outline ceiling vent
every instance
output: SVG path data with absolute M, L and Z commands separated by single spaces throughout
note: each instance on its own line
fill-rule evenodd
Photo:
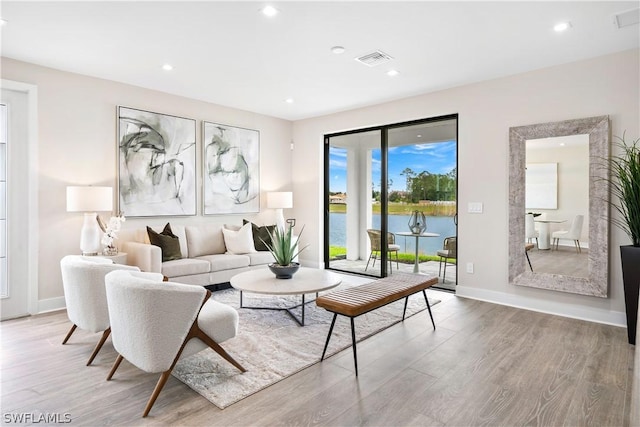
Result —
M 377 50 L 359 57 L 355 58 L 355 60 L 367 66 L 372 67 L 385 63 L 393 59 L 391 56 L 379 50 Z
M 614 15 L 614 22 L 618 29 L 638 24 L 640 21 L 640 7 L 635 9 L 631 10 Z

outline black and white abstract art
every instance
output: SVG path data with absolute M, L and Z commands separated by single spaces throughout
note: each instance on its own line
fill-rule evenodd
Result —
M 203 121 L 203 211 L 204 215 L 247 213 L 258 213 L 260 208 L 259 191 L 259 131 Z
M 127 217 L 174 216 L 196 215 L 196 184 L 195 179 L 196 157 L 196 120 L 119 106 L 117 112 L 118 118 L 119 210 Z

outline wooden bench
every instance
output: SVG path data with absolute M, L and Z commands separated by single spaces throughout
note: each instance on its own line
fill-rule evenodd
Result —
M 355 369 L 355 375 L 358 376 L 356 341 L 354 323 L 354 318 L 363 314 L 399 300 L 405 298 L 404 310 L 402 320 L 404 321 L 409 296 L 422 291 L 425 299 L 434 330 L 435 324 L 425 290 L 438 282 L 438 277 L 431 275 L 422 275 L 402 273 L 397 272 L 391 276 L 358 286 L 334 292 L 316 298 L 316 305 L 334 313 L 334 314 L 322 355 L 321 360 L 323 360 L 328 346 L 335 323 L 338 314 L 349 317 L 351 322 L 351 330 Z

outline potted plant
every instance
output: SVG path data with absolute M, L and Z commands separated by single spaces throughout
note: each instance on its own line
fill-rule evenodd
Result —
M 303 251 L 306 246 L 298 250 L 299 237 L 304 229 L 304 225 L 297 237 L 293 235 L 293 228 L 290 224 L 286 230 L 277 226 L 270 232 L 270 243 L 261 239 L 268 249 L 276 261 L 268 266 L 278 279 L 290 279 L 300 267 L 299 263 L 293 261 L 299 253 Z
M 620 246 L 627 320 L 628 338 L 630 344 L 635 344 L 639 289 L 640 285 L 640 138 L 630 143 L 626 143 L 624 133 L 622 138 L 618 137 L 614 144 L 619 150 L 619 154 L 613 155 L 610 162 L 611 170 L 611 192 L 615 199 L 611 204 L 619 214 L 619 218 L 611 218 L 611 222 L 625 232 L 631 240 L 631 245 Z

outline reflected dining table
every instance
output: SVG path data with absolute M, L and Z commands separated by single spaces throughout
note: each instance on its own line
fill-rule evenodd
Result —
M 550 237 L 550 223 L 562 223 L 568 221 L 565 219 L 555 219 L 535 218 L 533 221 L 540 224 L 538 242 L 538 249 L 543 250 L 548 250 L 551 248 Z
M 413 273 L 418 274 L 420 273 L 419 266 L 419 238 L 424 237 L 440 237 L 440 234 L 434 233 L 425 232 L 421 233 L 403 232 L 394 232 L 395 235 L 406 236 L 411 236 L 415 237 L 415 260 L 414 264 Z

